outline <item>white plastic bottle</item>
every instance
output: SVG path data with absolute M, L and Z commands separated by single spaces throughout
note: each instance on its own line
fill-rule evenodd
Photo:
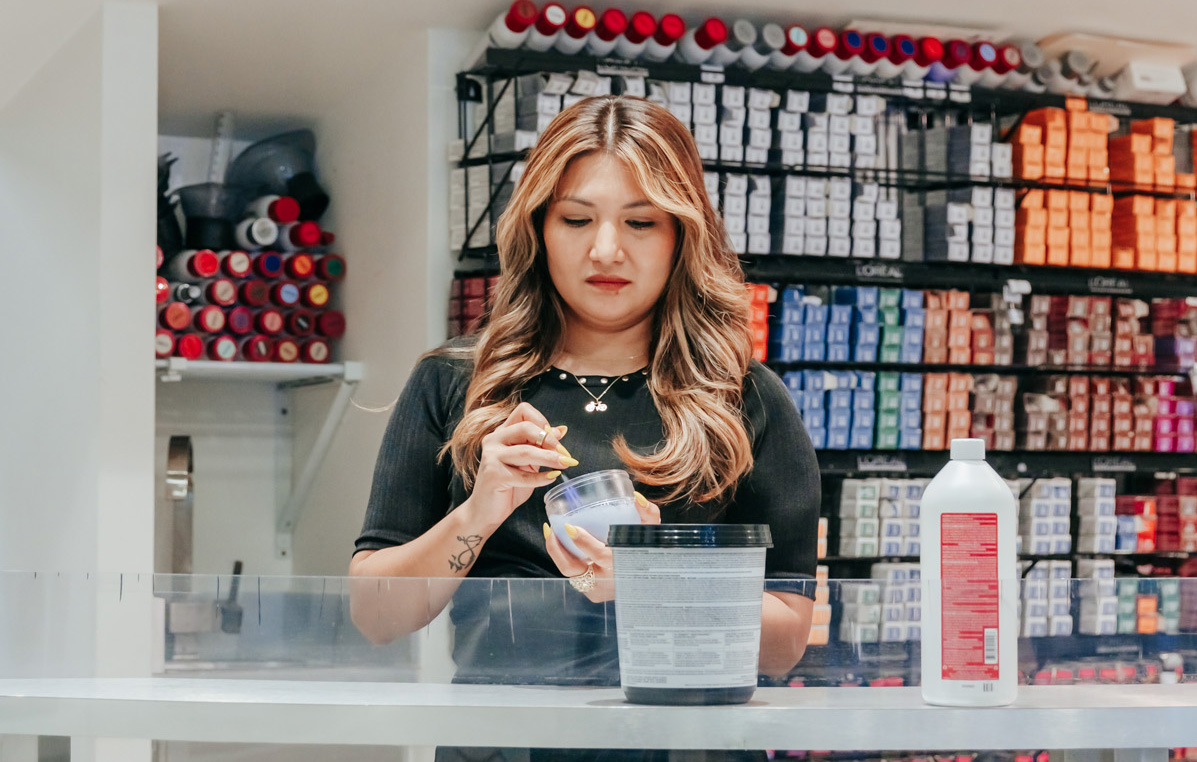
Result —
M 920 513 L 922 601 L 921 610 L 922 697 L 927 703 L 950 706 L 999 706 L 1014 702 L 1017 693 L 1018 645 L 1017 605 L 1020 585 L 1016 559 L 1017 508 L 1008 484 L 986 463 L 983 439 L 952 439 L 949 462 L 925 488 Z

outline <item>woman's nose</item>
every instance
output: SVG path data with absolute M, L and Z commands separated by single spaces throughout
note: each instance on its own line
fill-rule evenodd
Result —
M 618 262 L 622 257 L 618 233 L 614 224 L 608 222 L 604 222 L 599 225 L 591 251 L 592 260 L 607 263 Z

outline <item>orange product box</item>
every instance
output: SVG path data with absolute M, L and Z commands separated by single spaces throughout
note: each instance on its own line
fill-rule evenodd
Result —
M 1066 125 L 1067 121 L 1066 110 L 1059 108 L 1045 107 L 1043 108 L 1033 109 L 1025 114 L 1022 123 L 1041 126 L 1052 125 L 1062 126 Z
M 924 391 L 928 394 L 946 395 L 948 388 L 949 378 L 947 373 L 929 373 L 924 375 L 923 385 Z
M 1041 159 L 1037 159 L 1021 155 L 1016 150 L 1013 160 L 1013 171 L 1015 177 L 1028 180 L 1038 180 L 1043 178 L 1045 174 L 1045 168 Z
M 1158 630 L 1158 615 L 1152 614 L 1148 616 L 1142 616 L 1138 617 L 1137 630 L 1139 634 L 1155 634 Z M 1143 548 L 1144 552 L 1150 552 Z
M 1069 135 L 1066 125 L 1047 125 L 1043 131 L 1043 143 L 1049 150 L 1054 148 L 1062 150 L 1067 150 Z
M 1018 205 L 1020 209 L 1040 209 L 1045 208 L 1045 191 L 1040 189 L 1031 189 L 1020 193 Z
M 937 412 L 924 412 L 923 425 L 924 430 L 935 431 L 942 433 L 946 428 L 946 424 L 947 416 L 946 411 L 941 410 Z
M 1104 146 L 1099 148 L 1090 148 L 1088 152 L 1088 159 L 1090 167 L 1108 167 L 1109 161 L 1109 155 Z
M 948 310 L 944 309 L 927 309 L 925 316 L 925 328 L 928 333 L 935 330 L 946 329 L 948 324 Z
M 990 365 L 995 364 L 995 354 L 993 350 L 989 349 L 980 349 L 974 348 L 972 354 L 972 360 L 975 365 Z
M 1017 145 L 1033 145 L 1042 144 L 1043 140 L 1043 128 L 1041 124 L 1031 124 L 1024 120 L 1015 131 L 1014 136 L 1011 142 Z
M 948 373 L 947 390 L 949 394 L 957 392 L 968 392 L 972 391 L 973 385 L 973 376 L 967 373 Z
M 1089 168 L 1087 155 L 1070 152 L 1065 167 L 1065 173 L 1068 178 L 1082 181 L 1088 179 L 1089 175 Z
M 1156 236 L 1156 251 L 1162 253 L 1176 253 L 1178 250 L 1178 239 L 1176 235 L 1170 234 L 1160 234 Z
M 1191 173 L 1176 173 L 1175 178 L 1175 184 L 1178 189 L 1185 190 L 1192 190 L 1197 189 L 1197 174 Z
M 1177 222 L 1176 218 L 1160 217 L 1156 217 L 1154 228 L 1157 236 L 1175 236 L 1177 233 Z
M 1088 211 L 1090 208 L 1090 198 L 1093 194 L 1086 191 L 1071 191 L 1067 193 L 1068 203 L 1068 208 L 1072 211 Z
M 968 311 L 970 304 L 970 293 L 967 291 L 953 289 L 946 292 L 946 305 L 949 310 L 956 311 Z M 949 326 L 954 324 L 950 321 Z M 971 322 L 971 314 L 969 318 Z
M 1077 247 L 1088 248 L 1091 244 L 1091 235 L 1089 227 L 1073 227 L 1069 229 L 1069 244 L 1073 247 Z
M 943 364 L 948 362 L 948 351 L 946 346 L 939 347 L 924 346 L 924 363 L 931 364 Z
M 1087 99 L 1079 96 L 1067 96 L 1065 103 L 1066 116 L 1070 123 L 1079 116 L 1087 117 Z
M 1109 138 L 1108 143 L 1108 150 L 1111 155 L 1117 154 L 1121 155 L 1130 154 L 1152 154 L 1153 144 L 1151 136 L 1140 134 L 1132 134 L 1115 138 Z
M 1161 158 L 1148 153 L 1117 154 L 1110 152 L 1110 163 L 1111 171 L 1119 175 L 1134 174 L 1141 174 L 1153 172 L 1156 165 L 1156 159 Z
M 1092 228 L 1090 234 L 1090 245 L 1095 249 L 1101 248 L 1108 249 L 1112 246 L 1112 233 L 1108 230 L 1103 230 L 1096 228 Z
M 1015 256 L 1016 262 L 1023 264 L 1038 265 L 1046 264 L 1046 247 L 1045 243 L 1027 243 L 1020 238 L 1015 241 Z
M 1175 173 L 1161 173 L 1157 172 L 1154 176 L 1154 184 L 1158 189 L 1172 190 L 1175 186 Z
M 1066 208 L 1053 208 L 1047 210 L 1047 227 L 1051 229 L 1069 228 L 1069 210 Z
M 1178 218 L 1193 218 L 1197 219 L 1197 201 L 1187 200 L 1177 202 L 1177 214 Z
M 954 330 L 949 333 L 948 338 L 947 345 L 949 349 L 963 347 L 969 347 L 971 344 L 971 334 L 966 330 Z
M 1049 247 L 1068 246 L 1070 239 L 1070 229 L 1066 226 L 1048 227 L 1047 232 L 1046 242 Z
M 1081 246 L 1074 244 L 1070 247 L 1070 258 L 1069 265 L 1076 267 L 1090 267 L 1094 266 L 1092 260 L 1093 259 L 1091 245 Z
M 1091 211 L 1097 213 L 1108 213 L 1114 211 L 1114 200 L 1113 196 L 1105 193 L 1092 193 L 1089 201 Z
M 1078 209 L 1074 207 L 1069 211 L 1068 227 L 1075 229 L 1084 229 L 1088 230 L 1091 226 L 1091 213 L 1086 209 Z M 1087 196 L 1089 194 L 1079 194 Z
M 923 407 L 924 412 L 944 412 L 946 409 L 946 393 L 942 394 L 924 394 Z M 950 359 L 950 349 L 948 356 Z
M 1016 228 L 1046 228 L 1048 225 L 1048 210 L 1041 208 L 1018 208 L 1016 212 L 1015 222 Z
M 1158 256 L 1155 250 L 1137 249 L 1136 254 L 1135 268 L 1141 270 L 1150 271 L 1154 271 L 1158 269 Z
M 1110 170 L 1106 161 L 1102 161 L 1099 165 L 1091 163 L 1088 169 L 1088 178 L 1091 185 L 1097 185 L 1107 183 L 1110 179 Z
M 1152 157 L 1152 165 L 1153 171 L 1156 175 L 1163 174 L 1175 175 L 1175 157 L 1170 154 L 1166 155 L 1156 155 Z
M 1095 243 L 1091 249 L 1090 266 L 1097 268 L 1107 268 L 1111 267 L 1112 261 L 1112 246 L 1108 245 L 1100 245 Z
M 1133 247 L 1114 245 L 1111 251 L 1111 264 L 1113 268 L 1130 270 L 1135 268 L 1136 252 Z
M 1197 233 L 1177 234 L 1177 249 L 1178 253 L 1183 254 L 1197 252 Z
M 948 352 L 948 358 L 947 362 L 950 364 L 958 364 L 960 365 L 971 364 L 971 349 L 968 347 L 949 347 Z
M 923 449 L 928 450 L 942 450 L 946 449 L 945 438 L 943 432 L 934 432 L 924 429 L 923 436 Z
M 1056 164 L 1045 162 L 1044 165 L 1043 178 L 1045 182 L 1050 182 L 1061 181 L 1066 178 L 1066 169 L 1063 163 Z
M 1157 271 L 1164 272 L 1176 272 L 1178 268 L 1178 254 L 1174 251 L 1157 251 Z
M 1192 252 L 1183 252 L 1178 254 L 1177 272 L 1192 274 L 1197 273 L 1197 248 Z
M 1067 266 L 1070 261 L 1070 254 L 1068 245 L 1060 246 L 1055 246 L 1047 245 L 1046 264 L 1056 266 Z
M 1153 153 L 1158 156 L 1172 155 L 1173 151 L 1173 142 L 1171 137 L 1166 138 L 1153 138 Z
M 1043 164 L 1044 162 L 1045 171 L 1053 167 L 1065 168 L 1067 160 L 1067 152 L 1065 147 L 1061 145 L 1057 146 L 1047 145 L 1044 148 Z
M 1154 215 L 1155 209 L 1155 200 L 1153 197 L 1144 195 L 1134 195 L 1119 198 L 1113 201 L 1112 209 L 1117 214 L 1149 215 Z
M 1149 119 L 1138 120 L 1131 123 L 1131 133 L 1135 135 L 1147 135 L 1153 138 L 1164 138 L 1171 139 L 1174 133 L 1174 120 L 1167 118 L 1158 117 Z
M 947 428 L 950 430 L 968 429 L 971 425 L 972 420 L 971 411 L 966 408 L 965 409 L 949 410 L 947 414 Z
M 1113 213 L 1109 211 L 1094 211 L 1090 213 L 1090 225 L 1091 229 L 1108 231 L 1112 229 L 1113 217 Z

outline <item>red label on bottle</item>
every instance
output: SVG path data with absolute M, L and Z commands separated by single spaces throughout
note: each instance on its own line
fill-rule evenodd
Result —
M 996 680 L 999 676 L 998 664 L 1000 588 L 998 579 L 997 516 L 991 513 L 948 513 L 941 517 L 941 621 L 942 678 L 946 680 Z

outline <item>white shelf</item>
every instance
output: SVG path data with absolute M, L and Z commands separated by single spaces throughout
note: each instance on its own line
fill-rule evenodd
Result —
M 758 690 L 750 705 L 683 707 L 628 705 L 618 689 L 466 685 L 154 678 L 146 679 L 0 679 L 0 733 L 138 738 L 206 742 L 324 744 L 513 746 L 574 748 L 783 749 L 1157 749 L 1191 745 L 1197 725 L 1197 685 L 1061 686 L 1022 687 L 1013 706 L 989 709 L 932 707 L 921 703 L 918 688 L 775 688 Z
M 155 359 L 156 374 L 164 381 L 198 380 L 205 381 L 239 381 L 269 383 L 315 383 L 338 380 L 356 381 L 361 379 L 362 368 L 360 362 L 350 362 L 331 364 L 290 363 L 223 362 L 201 360 L 193 361 L 180 358 Z

